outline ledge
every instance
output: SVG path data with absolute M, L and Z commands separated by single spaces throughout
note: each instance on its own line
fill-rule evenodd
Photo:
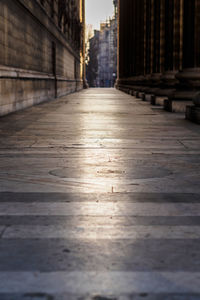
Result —
M 49 73 L 43 73 L 32 70 L 28 70 L 19 68 L 16 68 L 5 66 L 0 65 L 0 79 L 4 78 L 23 79 L 27 79 L 54 80 L 72 82 L 82 82 L 82 80 L 80 79 L 71 79 L 61 76 L 56 76 L 56 77 Z
M 10 67 L 0 65 L 0 78 L 20 78 L 37 79 L 55 79 L 55 77 L 51 74 L 38 72 L 36 71 L 23 69 Z

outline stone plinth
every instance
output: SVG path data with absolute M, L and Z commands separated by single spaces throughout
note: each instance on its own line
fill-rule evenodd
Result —
M 194 106 L 187 106 L 186 109 L 186 119 L 187 119 L 193 122 L 200 124 L 200 107 Z

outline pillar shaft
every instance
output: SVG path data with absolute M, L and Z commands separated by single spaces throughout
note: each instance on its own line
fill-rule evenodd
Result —
M 145 68 L 145 73 L 146 75 L 151 73 L 151 49 L 152 51 L 151 42 L 152 44 L 151 35 L 152 32 L 151 27 L 152 23 L 151 18 L 151 0 L 146 0 L 145 13 L 145 25 L 146 23 L 145 32 Z
M 195 50 L 194 57 L 194 63 L 195 67 L 199 68 L 200 66 L 200 1 L 198 0 L 196 0 L 195 3 L 195 24 L 194 41 L 194 46 Z
M 154 8 L 154 4 L 155 0 L 150 0 L 151 2 L 151 8 L 150 6 L 151 11 L 150 15 L 151 29 L 151 54 L 150 58 L 151 64 L 150 73 L 153 73 L 154 71 L 154 36 L 155 38 L 154 33 L 154 11 L 155 13 Z
M 118 27 L 118 79 L 123 78 L 126 76 L 126 72 L 125 69 L 126 65 L 125 64 L 126 60 L 125 59 L 126 55 L 125 50 L 126 52 L 126 17 L 127 19 L 126 12 L 126 8 L 124 4 L 123 6 L 123 0 L 119 0 L 118 19 L 119 24 Z
M 174 0 L 174 17 L 173 21 L 174 25 L 173 36 L 173 66 L 174 70 L 178 70 L 182 68 L 182 29 L 181 31 L 182 23 L 182 1 L 178 0 Z
M 173 40 L 174 26 L 174 11 L 173 7 L 174 1 L 172 0 L 165 0 L 165 41 L 166 39 L 165 48 L 165 71 L 168 71 L 173 70 L 173 49 L 174 51 L 173 45 L 174 47 L 173 43 L 174 39 Z
M 165 0 L 160 0 L 160 72 L 163 73 L 165 68 L 165 36 Z
M 184 12 L 183 31 L 183 68 L 193 68 L 195 65 L 194 55 L 195 51 L 195 44 L 194 40 L 195 36 L 195 0 L 184 0 Z
M 154 0 L 154 9 L 153 7 L 154 13 L 154 19 L 153 26 L 154 24 L 153 35 L 154 33 L 153 42 L 153 73 L 160 73 L 160 0 Z

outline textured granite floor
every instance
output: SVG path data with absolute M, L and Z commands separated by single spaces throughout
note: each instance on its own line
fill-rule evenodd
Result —
M 200 127 L 185 120 L 183 115 L 167 113 L 159 107 L 151 107 L 148 103 L 113 89 L 89 89 L 5 117 L 0 119 L 0 300 L 135 300 L 139 299 L 156 300 L 200 300 Z

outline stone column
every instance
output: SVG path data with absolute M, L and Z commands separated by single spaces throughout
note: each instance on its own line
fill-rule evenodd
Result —
M 185 11 L 184 16 L 184 28 L 183 51 L 183 72 L 179 72 L 178 78 L 183 85 L 187 86 L 187 88 L 191 90 L 192 94 L 192 98 L 195 106 L 188 106 L 186 112 L 186 118 L 190 119 L 190 120 L 195 122 L 200 123 L 200 37 L 200 0 L 190 0 L 189 3 L 185 0 L 184 3 L 184 7 Z
M 165 69 L 165 43 L 166 45 L 165 37 L 165 0 L 160 0 L 160 72 L 163 73 L 164 73 Z
M 162 77 L 162 81 L 163 79 L 165 86 L 169 85 L 169 82 L 170 76 L 173 71 L 173 60 L 174 40 L 174 0 L 165 0 L 165 47 L 165 54 L 164 69 L 164 73 Z
M 120 84 L 120 80 L 125 77 L 125 54 L 126 56 L 125 49 L 125 25 L 126 15 L 125 6 L 123 0 L 119 0 L 118 9 L 118 84 Z
M 144 16 L 143 14 L 144 18 L 144 61 L 143 59 L 144 67 L 144 76 L 146 73 L 146 62 L 147 64 L 146 57 L 147 45 L 146 41 L 147 27 L 147 0 L 144 0 Z
M 147 80 L 151 72 L 151 35 L 152 32 L 151 27 L 152 22 L 151 17 L 151 0 L 146 0 L 145 3 L 146 3 L 145 8 L 145 50 L 144 54 L 145 60 L 145 73 Z
M 138 13 L 139 7 L 141 0 L 119 0 L 119 7 L 118 40 L 118 74 L 117 87 L 122 89 L 126 91 L 133 89 L 135 84 L 137 86 L 137 77 L 140 66 L 141 57 L 140 48 L 141 50 L 140 39 L 141 41 L 140 34 L 140 20 L 141 16 Z
M 181 52 L 180 44 L 181 30 L 180 32 L 181 9 L 180 0 L 165 0 L 165 55 L 164 68 L 164 72 L 162 76 L 163 86 L 164 89 L 163 94 L 172 97 L 176 90 L 176 86 L 178 82 L 176 78 L 176 74 L 177 74 L 180 68 L 180 50 Z
M 129 1 L 129 17 L 130 21 L 129 32 L 129 42 L 130 40 L 129 49 L 129 77 L 133 77 L 135 75 L 136 69 L 136 51 L 137 47 L 136 42 L 136 28 L 137 24 L 136 15 L 136 1 Z
M 138 23 L 140 36 L 139 37 L 139 64 L 140 62 L 139 71 L 139 75 L 143 77 L 144 75 L 144 7 L 145 3 L 144 0 L 138 0 Z
M 134 9 L 135 26 L 134 30 L 135 34 L 135 41 L 133 47 L 136 51 L 135 60 L 135 68 L 134 73 L 135 77 L 134 79 L 135 83 L 139 90 L 143 91 L 145 89 L 144 84 L 144 9 L 145 1 L 143 0 L 136 0 L 131 2 L 135 2 Z
M 182 54 L 183 44 L 183 0 L 174 0 L 174 31 L 173 37 L 174 41 L 173 54 L 173 68 L 175 72 L 180 71 L 178 70 L 182 69 L 182 60 L 183 52 Z
M 139 4 L 138 0 L 134 0 L 135 5 L 134 10 L 135 28 L 134 27 L 135 37 L 135 44 L 134 46 L 136 50 L 135 61 L 135 72 L 134 72 L 137 77 L 139 75 L 140 63 L 140 33 L 141 29 L 140 27 L 139 20 L 141 17 L 141 15 L 139 13 Z
M 133 5 L 135 2 L 134 0 L 132 4 L 132 1 L 130 0 L 126 0 L 126 17 L 123 18 L 125 18 L 126 26 L 126 43 L 125 45 L 126 49 L 125 53 L 126 65 L 126 80 L 135 74 L 133 74 L 135 53 L 134 44 L 135 42 L 134 37 L 135 31 L 133 30 L 132 32 L 132 29 L 133 23 L 135 19 L 133 16 L 133 12 L 135 12 Z M 133 50 L 134 48 L 134 52 Z
M 194 56 L 194 64 L 196 68 L 200 68 L 200 1 L 198 0 L 196 0 L 195 3 L 195 29 L 194 36 L 195 34 L 194 42 L 195 46 L 194 44 L 195 51 Z M 199 70 L 198 71 L 199 73 Z
M 81 13 L 80 16 L 80 20 L 82 27 L 82 35 L 81 39 L 82 49 L 82 62 L 81 62 L 83 66 L 83 72 L 82 76 L 83 84 L 83 88 L 88 88 L 88 84 L 86 78 L 86 72 L 85 55 L 85 0 L 80 0 L 80 9 Z
M 183 0 L 183 25 L 182 23 L 183 29 L 183 39 L 182 52 L 183 50 L 182 59 L 182 70 L 176 75 L 184 89 L 186 87 L 189 89 L 193 87 L 195 82 L 192 83 L 193 74 L 196 73 L 195 66 L 195 47 L 197 44 L 197 42 L 195 46 L 195 25 L 197 22 L 196 18 L 197 12 L 195 11 L 195 7 L 199 0 L 193 0 L 187 1 L 189 0 Z
M 158 89 L 161 82 L 160 63 L 160 33 L 161 17 L 160 13 L 161 7 L 161 1 L 159 0 L 152 0 L 151 15 L 151 84 L 152 88 L 151 92 L 156 93 L 157 89 Z
M 154 33 L 154 4 L 155 0 L 150 0 L 151 4 L 150 10 L 151 8 L 150 18 L 151 22 L 150 20 L 151 32 L 151 40 L 150 47 L 151 45 L 150 50 L 151 54 L 150 61 L 150 73 L 152 74 L 154 70 L 154 36 L 155 38 Z
M 154 54 L 153 54 L 154 56 L 153 61 L 154 59 L 153 69 L 153 73 L 160 73 L 160 20 L 161 22 L 160 15 L 160 0 L 154 0 Z

